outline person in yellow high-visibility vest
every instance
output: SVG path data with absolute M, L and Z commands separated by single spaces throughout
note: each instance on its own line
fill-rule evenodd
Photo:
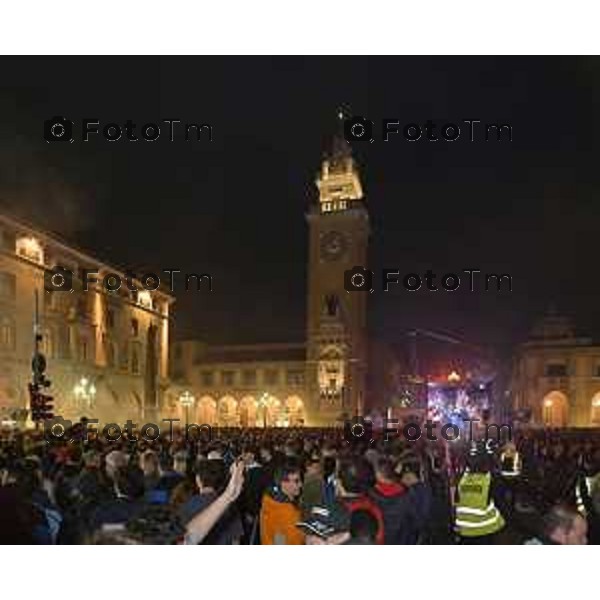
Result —
M 522 476 L 522 461 L 521 456 L 513 442 L 509 441 L 504 446 L 499 457 L 500 476 L 499 480 L 501 489 L 502 505 L 506 515 L 510 519 L 515 509 L 518 493 L 526 485 Z
M 494 483 L 491 471 L 493 462 L 492 457 L 481 447 L 474 450 L 467 459 L 467 468 L 460 479 L 457 489 L 457 500 L 455 504 L 455 530 L 463 543 L 472 544 L 479 544 L 494 543 L 495 534 L 504 528 L 506 522 L 494 501 Z
M 517 450 L 515 444 L 511 442 L 507 442 L 504 447 L 500 455 L 500 472 L 503 477 L 510 478 L 518 477 L 521 475 L 522 467 L 522 463 L 520 454 Z

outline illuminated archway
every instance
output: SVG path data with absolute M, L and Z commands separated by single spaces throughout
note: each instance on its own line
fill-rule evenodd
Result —
M 214 398 L 210 396 L 202 396 L 197 403 L 196 412 L 196 424 L 201 425 L 205 424 L 214 425 L 217 423 L 217 404 Z
M 598 392 L 592 397 L 591 405 L 590 424 L 594 426 L 600 426 L 600 392 Z
M 269 394 L 265 393 L 257 400 L 257 426 L 261 427 L 280 426 L 282 407 L 282 402 L 277 398 Z
M 257 427 L 258 411 L 258 404 L 253 396 L 246 396 L 241 399 L 239 404 L 240 420 L 240 425 L 243 427 Z
M 229 427 L 233 427 L 239 425 L 238 403 L 234 397 L 230 396 L 222 396 L 218 403 L 218 422 L 220 426 Z
M 283 406 L 282 402 L 278 398 L 273 396 L 269 396 L 268 403 L 267 413 L 267 417 L 268 425 L 275 426 L 282 426 L 282 412 Z
M 543 398 L 542 405 L 542 419 L 543 423 L 546 427 L 559 428 L 566 427 L 568 420 L 568 399 L 562 392 L 556 391 L 552 391 Z
M 285 402 L 285 412 L 286 414 L 285 419 L 287 422 L 287 426 L 295 427 L 302 426 L 305 422 L 304 404 L 302 400 L 299 396 L 295 395 L 287 398 Z

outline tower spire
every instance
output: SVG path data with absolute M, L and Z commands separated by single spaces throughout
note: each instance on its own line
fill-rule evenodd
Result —
M 351 148 L 344 138 L 343 131 L 344 120 L 347 113 L 340 107 L 337 112 L 336 121 L 336 133 L 333 135 L 330 148 L 326 151 L 316 183 L 319 190 L 319 199 L 321 212 L 335 212 L 349 208 L 349 202 L 363 199 L 363 193 L 357 166 L 353 158 Z
M 336 117 L 336 130 L 333 136 L 331 145 L 330 158 L 339 160 L 345 158 L 352 157 L 352 151 L 349 143 L 345 140 L 344 133 L 344 121 L 349 115 L 348 111 L 341 105 L 338 109 Z

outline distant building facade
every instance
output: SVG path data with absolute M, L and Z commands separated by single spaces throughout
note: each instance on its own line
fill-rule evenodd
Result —
M 363 411 L 366 392 L 367 342 L 366 315 L 368 291 L 346 292 L 343 273 L 356 267 L 367 267 L 369 217 L 358 170 L 347 143 L 336 137 L 331 150 L 324 158 L 317 178 L 318 200 L 311 203 L 307 216 L 309 235 L 307 318 L 306 344 L 261 345 L 239 347 L 209 347 L 197 341 L 182 342 L 175 345 L 174 379 L 188 385 L 196 400 L 194 416 L 202 422 L 235 425 L 249 424 L 290 426 L 303 424 L 310 426 L 334 425 L 343 418 Z
M 185 416 L 185 411 L 175 417 L 183 420 L 187 417 L 190 423 L 226 426 L 262 427 L 267 426 L 302 426 L 306 424 L 306 350 L 304 344 L 268 344 L 229 346 L 209 346 L 197 341 L 187 341 L 174 344 L 174 379 L 179 381 L 185 379 L 196 400 Z
M 526 414 L 533 426 L 562 427 L 600 427 L 600 345 L 594 345 L 590 338 L 577 337 L 569 320 L 554 313 L 549 313 L 536 325 L 528 341 L 519 347 L 515 358 L 511 388 L 514 414 Z
M 151 421 L 161 414 L 169 384 L 169 315 L 173 297 L 161 290 L 147 291 L 136 281 L 139 292 L 130 291 L 125 284 L 125 274 L 61 242 L 44 232 L 0 214 L 0 417 L 8 420 L 14 412 L 29 406 L 28 384 L 31 380 L 31 361 L 34 348 L 34 326 L 35 292 L 38 292 L 39 326 L 42 336 L 41 349 L 47 360 L 47 375 L 53 384 L 49 390 L 55 401 L 54 413 L 73 420 L 85 416 L 99 419 L 101 423 L 115 422 L 124 423 L 126 419 Z M 97 270 L 100 281 L 105 273 L 120 273 L 123 283 L 119 291 L 109 292 L 92 283 L 85 292 L 77 276 L 73 281 L 73 291 L 44 291 L 44 271 L 59 265 L 78 274 L 82 268 Z

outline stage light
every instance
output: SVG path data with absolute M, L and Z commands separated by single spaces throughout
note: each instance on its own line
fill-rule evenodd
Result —
M 448 382 L 454 383 L 460 381 L 461 379 L 460 375 L 455 371 L 453 370 L 448 376 L 447 378 Z

